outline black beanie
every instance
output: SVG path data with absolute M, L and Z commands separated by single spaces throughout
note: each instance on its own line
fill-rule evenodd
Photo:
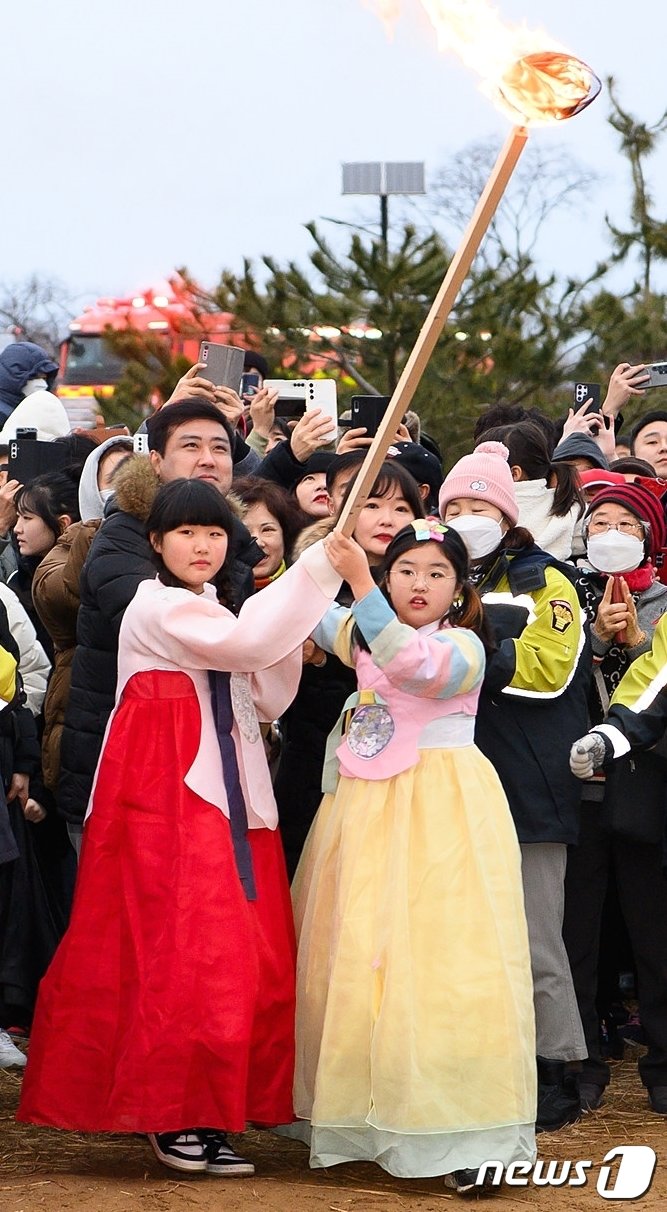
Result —
M 326 473 L 331 464 L 337 457 L 333 452 L 327 451 L 318 451 L 311 455 L 300 467 L 294 477 L 291 487 L 292 492 L 303 478 L 311 474 L 322 472 Z
M 270 371 L 269 365 L 267 359 L 260 353 L 253 351 L 245 351 L 244 358 L 244 372 L 252 371 L 256 371 L 265 379 L 269 377 Z

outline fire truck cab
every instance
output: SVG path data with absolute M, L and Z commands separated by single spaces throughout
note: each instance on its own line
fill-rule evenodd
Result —
M 105 297 L 88 307 L 69 324 L 70 333 L 61 344 L 57 393 L 62 400 L 73 427 L 92 427 L 105 398 L 111 397 L 125 369 L 125 362 L 111 347 L 104 333 L 109 329 L 118 330 L 133 329 L 163 337 L 168 343 L 172 356 L 182 354 L 194 363 L 197 359 L 201 340 L 206 338 L 228 343 L 239 343 L 240 337 L 231 338 L 233 317 L 230 313 L 214 313 L 203 311 L 185 283 L 177 276 L 168 281 L 126 298 Z

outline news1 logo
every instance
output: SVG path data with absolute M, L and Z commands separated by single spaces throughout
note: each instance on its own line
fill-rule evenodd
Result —
M 596 1186 L 597 1193 L 604 1199 L 626 1200 L 635 1199 L 647 1192 L 652 1180 L 656 1164 L 656 1153 L 651 1147 L 642 1145 L 624 1145 L 612 1149 L 605 1155 Z M 618 1165 L 613 1168 L 606 1163 L 615 1161 L 619 1158 Z
M 477 1173 L 476 1184 L 481 1187 L 490 1179 L 491 1185 L 497 1187 L 504 1181 L 509 1187 L 527 1187 L 530 1183 L 539 1187 L 582 1187 L 587 1185 L 595 1164 L 591 1160 L 563 1161 L 538 1159 L 534 1164 L 527 1162 L 514 1162 L 504 1168 L 501 1162 L 486 1162 Z M 642 1145 L 621 1145 L 607 1152 L 600 1167 L 596 1185 L 597 1193 L 605 1200 L 632 1200 L 646 1194 L 651 1184 L 656 1164 L 656 1153 L 651 1147 Z

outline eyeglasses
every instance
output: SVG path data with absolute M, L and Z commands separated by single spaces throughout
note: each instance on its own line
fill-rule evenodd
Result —
M 601 519 L 597 520 L 593 519 L 588 523 L 588 534 L 604 534 L 613 529 L 621 534 L 632 535 L 646 535 L 650 529 L 649 524 L 641 520 L 633 521 L 621 521 L 615 524 L 605 521 Z
M 412 579 L 421 576 L 426 580 L 435 573 L 425 572 L 421 573 L 414 569 L 406 568 L 398 568 L 397 571 L 401 576 Z M 437 580 L 446 580 L 457 579 L 457 574 L 454 572 L 449 574 L 436 570 L 435 575 Z

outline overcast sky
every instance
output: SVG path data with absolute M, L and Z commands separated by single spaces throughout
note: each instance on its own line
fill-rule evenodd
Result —
M 364 0 L 113 0 L 23 0 L 3 5 L 0 85 L 3 161 L 1 192 L 0 270 L 4 279 L 20 279 L 35 271 L 60 277 L 76 296 L 134 292 L 185 263 L 206 287 L 215 284 L 222 268 L 240 269 L 243 256 L 304 259 L 310 242 L 302 224 L 322 215 L 354 220 L 365 205 L 358 199 L 341 197 L 341 161 L 366 159 L 423 160 L 431 174 L 471 140 L 492 136 L 501 146 L 509 123 L 479 91 L 477 79 L 450 56 L 438 53 L 434 32 L 418 0 L 403 0 L 403 14 L 392 41 Z M 575 0 L 500 0 L 497 6 L 508 21 L 543 26 L 604 76 L 615 75 L 623 105 L 648 122 L 656 121 L 667 103 L 665 57 L 667 10 L 662 0 L 609 0 L 602 6 Z M 584 211 L 550 227 L 541 244 L 541 258 L 554 267 L 585 270 L 605 251 L 603 217 L 606 210 L 623 226 L 629 194 L 628 169 L 606 120 L 608 105 L 604 95 L 588 111 L 556 130 L 536 131 L 532 139 L 561 143 L 600 177 Z M 651 168 L 652 185 L 663 219 L 667 210 L 667 139 Z

